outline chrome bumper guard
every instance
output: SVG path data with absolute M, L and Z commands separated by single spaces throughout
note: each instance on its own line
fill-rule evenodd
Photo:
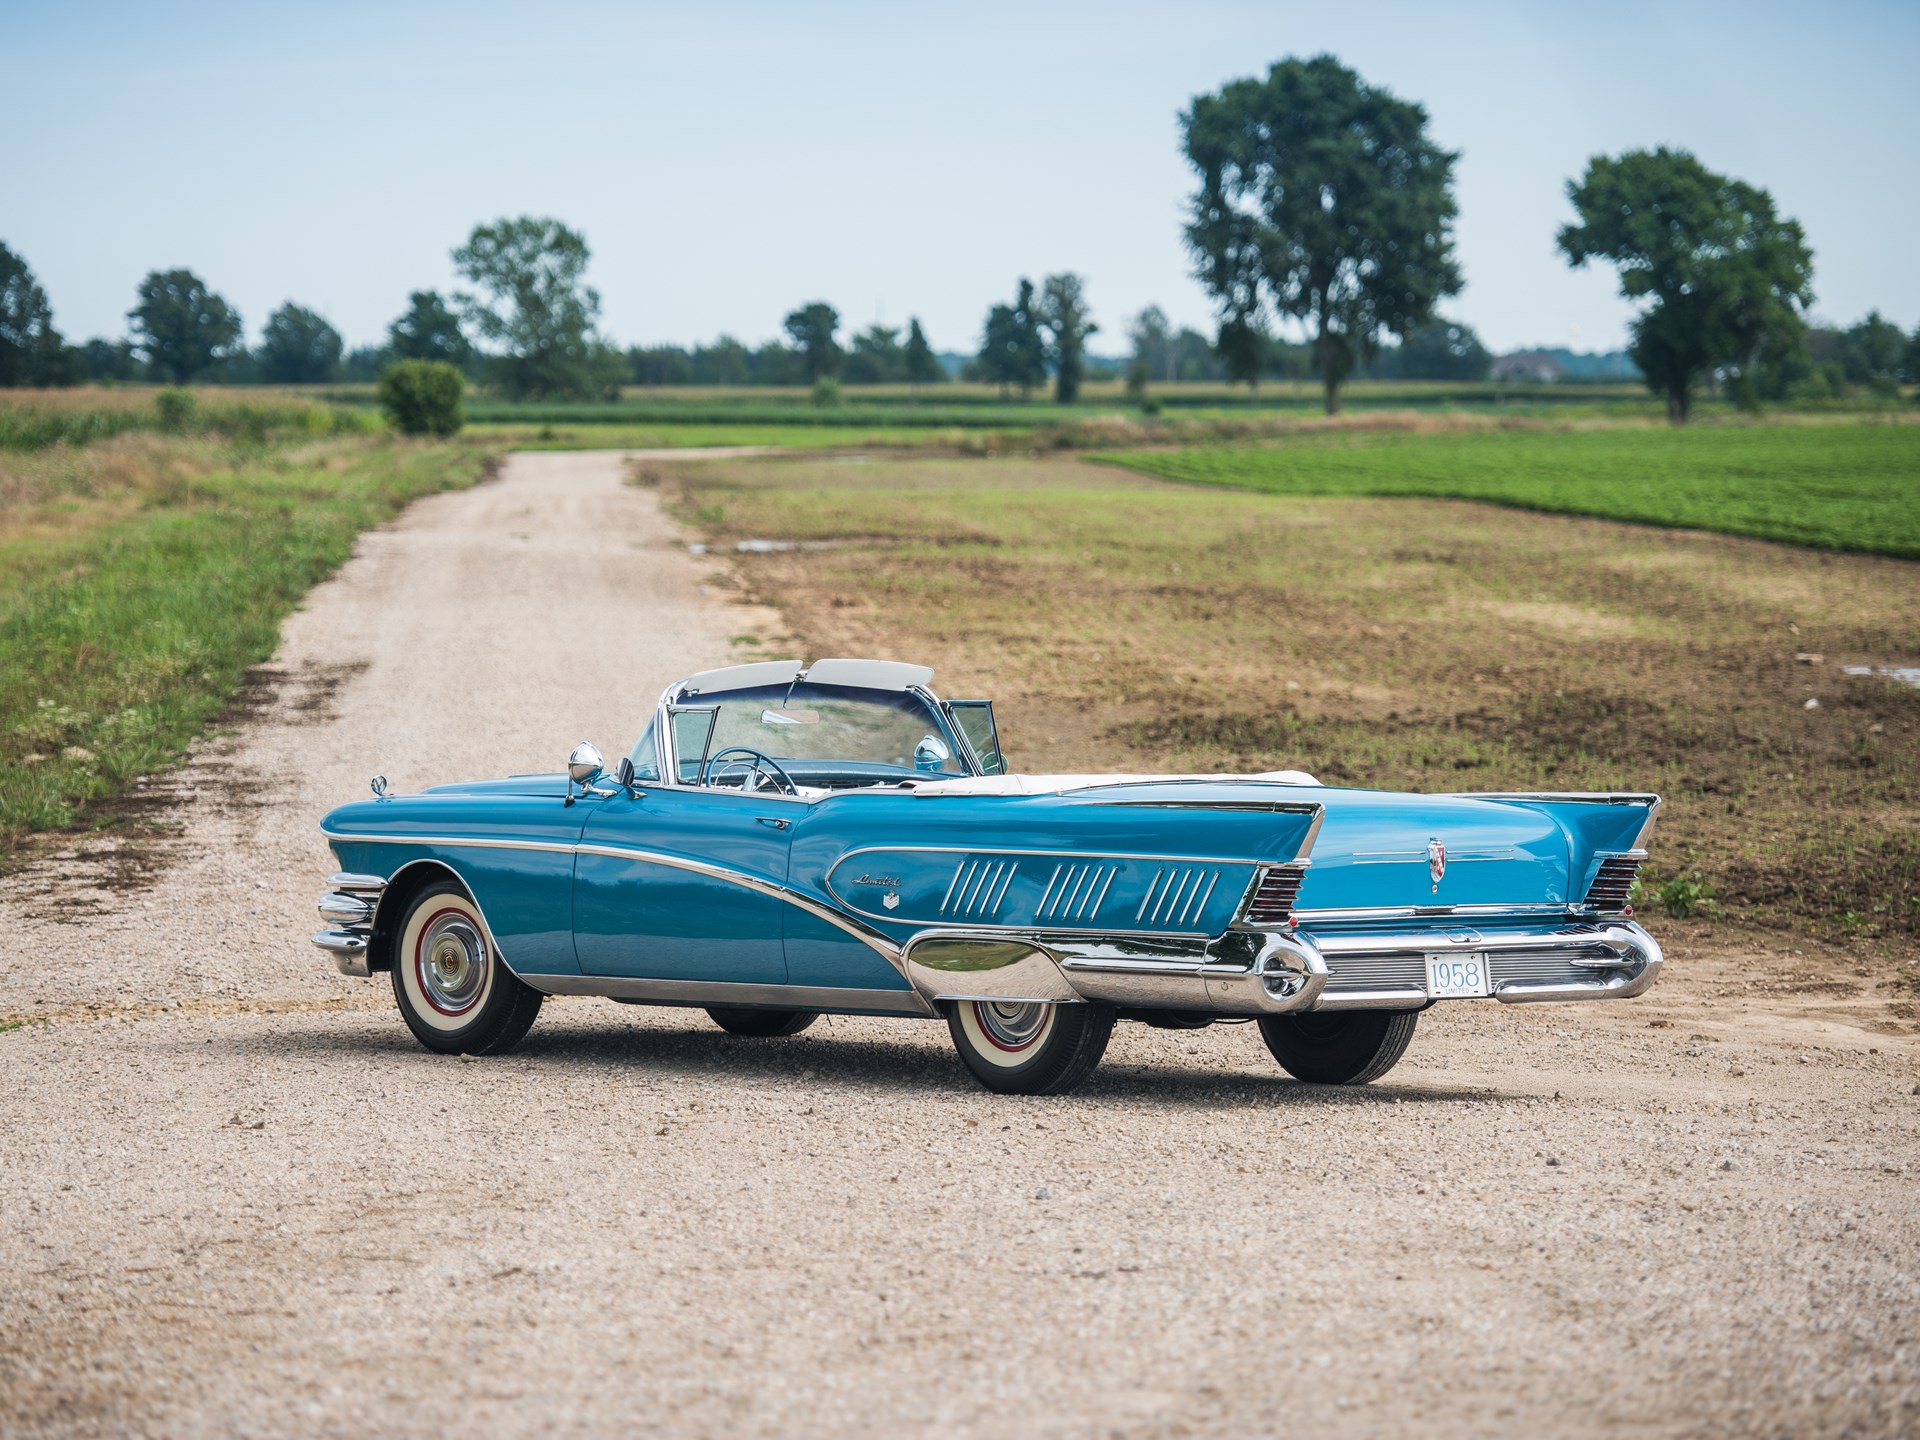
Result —
M 321 899 L 318 906 L 320 917 L 329 924 L 311 937 L 314 944 L 331 954 L 339 971 L 347 976 L 364 977 L 370 975 L 369 950 L 378 904 L 387 882 L 383 877 L 341 872 L 328 877 L 329 890 Z
M 1085 1000 L 1133 1008 L 1255 1015 L 1355 1009 L 1420 1009 L 1427 1005 L 1425 956 L 1452 951 L 1486 954 L 1492 997 L 1506 1004 L 1632 997 L 1651 987 L 1665 958 L 1657 942 L 1640 926 L 1622 920 L 1484 931 L 1232 933 L 1213 942 L 1170 942 L 1163 937 L 1038 936 L 1037 943 L 966 944 L 962 932 L 942 932 L 919 939 L 907 950 L 908 976 L 927 999 Z M 958 943 L 952 962 L 937 958 L 938 946 Z

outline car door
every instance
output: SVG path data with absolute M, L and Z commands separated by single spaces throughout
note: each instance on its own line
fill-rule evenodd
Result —
M 658 784 L 593 800 L 575 864 L 573 913 L 576 951 L 583 975 L 748 984 L 784 984 L 787 975 L 782 936 L 784 902 L 754 885 L 785 885 L 793 820 L 806 809 L 804 801 L 770 794 Z

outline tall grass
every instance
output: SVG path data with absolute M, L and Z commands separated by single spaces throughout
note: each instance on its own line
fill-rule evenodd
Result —
M 0 398 L 0 451 L 35 451 L 58 445 L 83 446 L 136 430 L 209 437 L 258 444 L 283 436 L 373 433 L 382 427 L 377 414 L 367 410 L 272 394 L 236 399 L 231 392 L 128 392 L 83 390 L 63 392 L 24 392 Z
M 473 483 L 487 462 L 485 449 L 364 437 L 300 436 L 271 444 L 179 438 L 125 437 L 78 452 L 49 451 L 43 464 L 67 467 L 52 478 L 27 474 L 0 515 L 0 780 L 0 862 L 39 832 L 67 827 L 171 759 L 228 703 L 249 666 L 273 653 L 281 619 L 308 590 L 347 557 L 356 535 L 420 494 Z

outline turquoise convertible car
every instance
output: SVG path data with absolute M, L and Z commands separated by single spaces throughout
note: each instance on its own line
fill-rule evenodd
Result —
M 1420 1013 L 1437 1002 L 1478 998 L 1513 1003 L 1633 997 L 1649 988 L 1664 961 L 1659 944 L 1631 918 L 1629 895 L 1660 800 L 1652 794 L 1403 794 L 1331 788 L 1296 770 L 1258 775 L 1023 775 L 1007 773 L 990 702 L 938 699 L 929 668 L 883 660 L 753 663 L 694 675 L 669 688 L 631 751 L 610 770 L 591 744 L 576 746 L 565 771 L 387 794 L 335 808 L 321 826 L 337 860 L 314 939 L 349 976 L 388 972 L 400 1012 L 420 1043 L 440 1053 L 500 1053 L 523 1039 L 547 995 L 595 995 L 633 1003 L 700 1007 L 736 1035 L 791 1036 L 825 1012 L 945 1019 L 964 1066 L 994 1091 L 1064 1093 L 1095 1068 L 1118 1019 L 1181 1030 L 1252 1018 L 1278 1064 L 1303 1082 L 1358 1085 L 1383 1075 L 1405 1052 Z

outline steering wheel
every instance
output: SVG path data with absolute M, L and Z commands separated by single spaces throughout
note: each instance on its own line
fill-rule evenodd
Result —
M 746 761 L 734 760 L 726 768 L 743 767 L 741 788 L 756 790 L 766 788 L 758 783 L 748 784 L 750 776 L 766 780 L 776 792 L 798 797 L 799 792 L 796 784 L 778 763 L 761 752 L 744 746 L 729 746 L 709 757 L 701 775 L 701 786 L 714 785 L 714 767 L 727 756 L 746 756 Z

